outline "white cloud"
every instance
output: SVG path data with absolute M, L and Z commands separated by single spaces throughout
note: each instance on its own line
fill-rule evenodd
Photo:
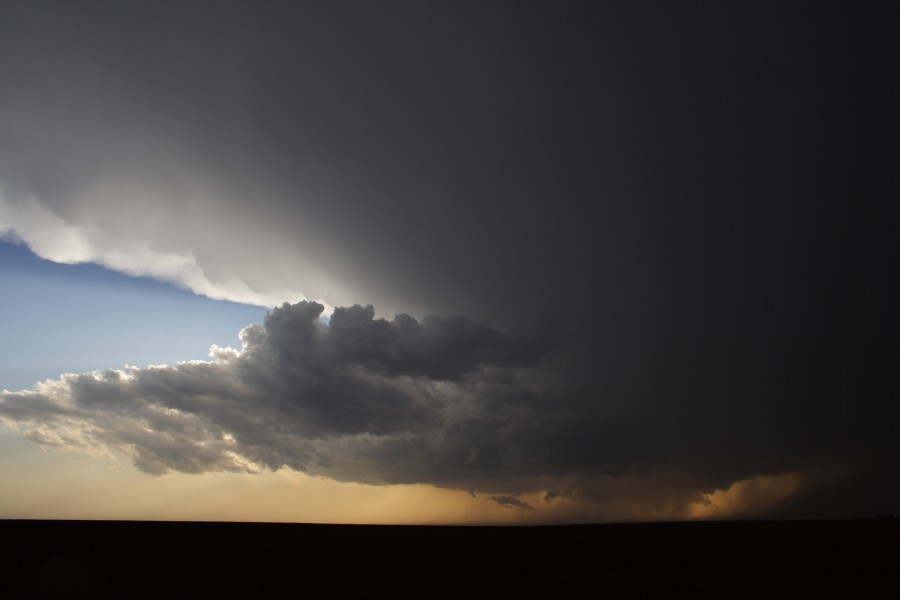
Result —
M 252 286 L 238 273 L 224 273 L 213 279 L 199 262 L 194 250 L 183 243 L 177 243 L 168 248 L 153 241 L 159 236 L 140 225 L 131 226 L 123 214 L 114 219 L 116 202 L 110 202 L 109 212 L 105 217 L 92 213 L 80 223 L 69 223 L 43 205 L 32 193 L 17 194 L 14 199 L 0 184 L 0 238 L 22 242 L 42 258 L 63 264 L 94 263 L 132 276 L 146 276 L 169 282 L 198 294 L 215 299 L 264 306 L 276 306 L 284 302 L 296 302 L 307 299 L 300 289 L 289 287 Z M 221 229 L 212 218 L 213 228 Z

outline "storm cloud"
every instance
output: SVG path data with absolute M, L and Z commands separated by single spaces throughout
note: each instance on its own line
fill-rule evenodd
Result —
M 284 466 L 342 480 L 381 483 L 422 482 L 520 499 L 534 506 L 586 497 L 629 516 L 629 502 L 654 507 L 659 518 L 690 514 L 688 507 L 720 491 L 731 504 L 802 516 L 852 516 L 899 511 L 900 403 L 897 202 L 885 175 L 896 170 L 892 124 L 896 108 L 893 15 L 877 6 L 856 13 L 834 6 L 740 6 L 656 3 L 482 3 L 476 8 L 453 2 L 207 3 L 9 2 L 0 6 L 0 234 L 58 262 L 95 262 L 126 273 L 163 279 L 209 297 L 274 307 L 263 326 L 243 330 L 243 350 L 213 349 L 214 361 L 70 375 L 2 396 L 3 418 L 43 445 L 128 453 L 145 472 L 275 469 Z M 757 499 L 767 493 L 785 497 L 780 509 Z
M 39 383 L 32 390 L 1 393 L 0 419 L 40 445 L 100 454 L 124 453 L 146 473 L 278 470 L 283 467 L 339 480 L 375 484 L 418 483 L 495 493 L 490 499 L 502 505 L 533 509 L 520 495 L 530 493 L 545 503 L 573 498 L 606 509 L 605 516 L 677 518 L 710 504 L 709 495 L 761 475 L 774 475 L 822 470 L 825 441 L 832 447 L 833 461 L 856 452 L 862 463 L 841 465 L 852 474 L 861 466 L 871 469 L 871 460 L 886 438 L 873 441 L 806 438 L 797 442 L 779 438 L 779 430 L 798 416 L 782 409 L 782 423 L 761 423 L 750 414 L 729 425 L 693 411 L 714 411 L 713 396 L 678 400 L 677 412 L 688 412 L 687 420 L 653 397 L 659 415 L 641 418 L 590 401 L 554 380 L 552 364 L 559 348 L 545 326 L 528 333 L 510 334 L 462 316 L 414 318 L 402 313 L 390 321 L 375 318 L 372 306 L 338 307 L 326 325 L 321 303 L 284 304 L 266 314 L 264 326 L 250 325 L 241 331 L 242 350 L 212 346 L 211 361 L 190 361 L 173 366 L 129 367 L 64 377 Z M 769 419 L 775 403 L 786 398 L 773 391 L 774 397 L 754 403 Z M 815 419 L 824 397 L 817 395 L 804 418 Z M 750 514 L 767 502 L 740 504 Z M 820 485 L 821 476 L 807 479 Z

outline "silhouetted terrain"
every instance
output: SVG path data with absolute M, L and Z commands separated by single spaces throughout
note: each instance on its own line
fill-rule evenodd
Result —
M 716 598 L 789 596 L 900 597 L 900 519 L 832 521 L 672 523 L 529 527 L 352 526 L 277 524 L 64 521 L 0 521 L 3 597 L 136 597 L 140 598 L 325 597 L 491 598 L 496 597 L 642 597 L 716 594 Z

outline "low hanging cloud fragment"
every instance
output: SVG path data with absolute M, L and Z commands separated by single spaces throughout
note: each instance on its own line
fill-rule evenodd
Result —
M 525 510 L 533 510 L 532 506 L 515 496 L 505 495 L 496 496 L 496 495 L 489 498 L 499 505 L 518 508 Z

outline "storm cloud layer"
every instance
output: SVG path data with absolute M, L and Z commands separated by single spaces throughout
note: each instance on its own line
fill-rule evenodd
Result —
M 887 435 L 893 424 L 883 424 L 884 434 L 873 440 L 846 439 L 854 424 L 847 415 L 840 426 L 803 427 L 789 407 L 774 409 L 776 404 L 810 396 L 804 419 L 828 417 L 824 387 L 806 383 L 806 389 L 775 391 L 727 407 L 744 411 L 738 423 L 725 424 L 711 402 L 729 399 L 724 388 L 717 398 L 701 383 L 694 386 L 701 398 L 685 398 L 685 383 L 674 381 L 668 407 L 655 397 L 657 416 L 638 417 L 559 385 L 542 367 L 555 352 L 552 332 L 510 335 L 462 316 L 415 319 L 402 313 L 390 321 L 375 318 L 372 306 L 337 308 L 327 325 L 320 318 L 324 306 L 310 301 L 270 310 L 263 326 L 251 325 L 241 331 L 242 349 L 211 347 L 212 362 L 194 361 L 171 366 L 127 367 L 48 380 L 27 391 L 1 393 L 0 419 L 41 445 L 99 454 L 124 453 L 147 473 L 278 470 L 283 467 L 340 480 L 375 484 L 422 483 L 473 491 L 500 492 L 490 498 L 503 506 L 532 509 L 518 494 L 542 492 L 544 502 L 571 496 L 600 504 L 629 504 L 634 515 L 689 516 L 691 507 L 715 492 L 760 475 L 807 474 L 836 465 L 851 472 L 880 466 L 879 453 L 893 453 L 896 444 Z M 852 394 L 885 392 L 858 384 L 839 391 L 847 405 L 877 405 L 877 400 Z M 779 430 L 806 431 L 802 440 L 784 439 Z M 780 411 L 780 422 L 771 421 L 772 409 Z M 631 393 L 640 393 L 641 385 L 635 380 Z M 877 476 L 871 484 L 885 493 Z M 755 418 L 753 410 L 762 411 L 765 421 Z
M 215 350 L 215 361 L 74 375 L 3 396 L 2 415 L 41 444 L 125 451 L 147 472 L 294 468 L 348 481 L 419 482 L 490 492 L 511 510 L 539 504 L 521 493 L 681 505 L 722 489 L 791 491 L 780 515 L 847 516 L 900 512 L 898 253 L 895 135 L 897 65 L 891 4 L 739 6 L 698 3 L 497 3 L 452 2 L 207 3 L 7 2 L 0 6 L 0 233 L 57 262 L 96 262 L 122 272 L 161 278 L 206 296 L 275 307 L 264 326 L 243 330 L 243 351 Z M 328 326 L 318 320 L 322 304 L 337 308 Z

